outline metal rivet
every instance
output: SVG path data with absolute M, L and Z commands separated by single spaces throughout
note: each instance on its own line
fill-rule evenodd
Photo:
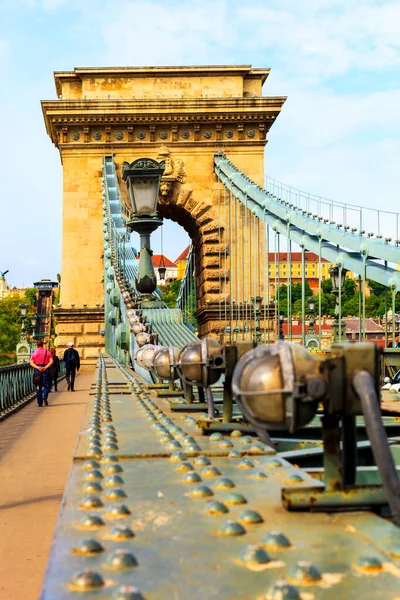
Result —
M 85 477 L 85 480 L 90 481 L 102 480 L 103 476 L 100 470 L 96 469 L 93 469 L 88 472 Z
M 182 462 L 184 463 L 180 463 L 175 469 L 175 471 L 180 472 L 189 472 L 194 471 L 194 467 L 188 462 Z
M 182 437 L 182 444 L 185 446 L 189 446 L 192 444 L 196 443 L 195 439 L 191 436 L 186 435 L 183 439 Z
M 233 443 L 229 440 L 226 439 L 219 442 L 218 447 L 223 448 L 229 448 L 233 447 Z
M 116 450 L 118 450 L 119 447 L 118 446 L 116 443 L 108 442 L 102 446 L 103 451 Z
M 179 462 L 187 460 L 185 459 L 187 458 L 185 453 L 181 451 L 177 451 L 179 452 L 173 452 L 170 457 L 169 460 L 173 462 Z
M 262 523 L 263 519 L 261 515 L 257 511 L 249 509 L 242 512 L 239 516 L 239 521 L 243 524 L 255 524 Z
M 116 541 L 121 541 L 132 538 L 135 535 L 131 528 L 127 526 L 116 526 L 112 528 L 110 532 L 105 535 L 105 538 L 108 539 Z
M 268 468 L 278 468 L 283 466 L 283 463 L 278 459 L 271 459 L 264 465 Z
M 251 444 L 253 442 L 253 438 L 249 436 L 242 436 L 240 440 L 239 441 L 240 444 Z
M 225 477 L 221 477 L 215 482 L 213 487 L 216 489 L 230 489 L 235 487 L 235 483 L 229 478 Z
M 242 433 L 240 430 L 233 430 L 231 433 L 231 437 L 234 438 L 242 437 L 243 434 Z
M 259 471 L 252 475 L 252 476 L 254 479 L 259 480 L 264 480 L 268 478 L 267 473 L 266 475 L 263 471 Z
M 119 518 L 124 517 L 131 514 L 131 512 L 127 506 L 123 504 L 118 506 L 113 506 L 108 512 L 109 515 L 114 518 Z
M 97 529 L 105 525 L 104 521 L 103 520 L 100 516 L 96 515 L 88 515 L 84 517 L 83 517 L 81 521 L 79 522 L 78 527 L 78 528 L 92 530 Z
M 102 459 L 102 461 L 101 462 L 105 464 L 109 464 L 113 463 L 118 462 L 118 457 L 114 455 L 105 455 Z
M 200 451 L 201 450 L 200 446 L 196 443 L 193 443 L 185 447 L 185 451 L 189 454 L 196 453 Z
M 220 535 L 229 536 L 238 536 L 243 535 L 246 533 L 246 529 L 240 523 L 233 521 L 226 521 L 221 527 L 218 531 L 219 536 Z
M 192 484 L 193 483 L 197 483 L 203 480 L 201 478 L 196 472 L 192 471 L 194 472 L 189 472 L 184 475 L 181 480 L 184 483 Z
M 77 542 L 77 544 L 71 549 L 74 554 L 91 556 L 95 555 L 104 551 L 103 547 L 96 539 L 92 538 L 85 538 Z
M 127 495 L 124 490 L 123 490 L 119 488 L 114 488 L 105 491 L 104 497 L 109 500 L 116 501 L 121 500 L 127 497 Z
M 100 574 L 89 569 L 85 569 L 85 570 L 74 575 L 69 585 L 70 588 L 76 591 L 81 591 L 83 592 L 98 589 L 104 586 L 104 580 Z
M 213 433 L 212 433 L 209 438 L 210 441 L 219 441 L 223 439 L 223 437 L 221 433 L 217 432 Z
M 221 502 L 215 501 L 213 502 L 209 502 L 205 507 L 203 511 L 205 513 L 209 515 L 216 516 L 223 514 L 225 514 L 229 512 L 229 510 L 225 504 Z
M 104 485 L 107 487 L 122 485 L 124 484 L 124 481 L 122 477 L 118 475 L 113 474 L 108 476 L 107 476 L 105 480 L 104 481 Z
M 248 459 L 243 459 L 235 466 L 238 468 L 243 469 L 247 469 L 254 468 L 254 463 Z
M 356 566 L 360 570 L 368 572 L 380 572 L 383 568 L 381 561 L 375 556 L 363 556 L 358 559 Z
M 166 446 L 166 448 L 169 450 L 176 450 L 182 447 L 180 443 L 179 442 L 175 440 L 170 440 Z
M 301 583 L 312 583 L 321 580 L 321 575 L 318 569 L 311 562 L 305 561 L 300 561 L 291 568 L 288 574 L 288 580 L 290 580 Z
M 145 600 L 139 589 L 133 586 L 128 585 L 124 585 L 119 588 L 113 596 L 113 600 Z
M 106 466 L 103 468 L 105 474 L 113 474 L 123 472 L 123 468 L 118 464 L 110 464 Z
M 210 459 L 208 457 L 202 456 L 198 456 L 193 460 L 193 464 L 196 466 L 203 466 L 210 465 L 211 463 Z
M 269 563 L 271 559 L 266 551 L 261 546 L 255 545 L 249 545 L 241 551 L 238 558 L 240 562 L 246 566 L 256 566 L 265 564 Z
M 218 477 L 222 474 L 221 473 L 217 467 L 210 465 L 205 467 L 201 470 L 201 474 L 203 477 L 210 478 Z
M 264 536 L 261 541 L 261 545 L 269 549 L 283 549 L 288 548 L 292 545 L 289 540 L 283 533 L 276 531 L 271 531 Z
M 160 436 L 160 442 L 164 444 L 166 444 L 172 441 L 175 441 L 171 435 L 169 434 L 163 434 L 161 438 Z
M 265 454 L 267 449 L 263 446 L 258 444 L 253 444 L 247 449 L 247 453 L 250 455 L 261 455 Z
M 199 485 L 187 494 L 189 496 L 195 498 L 199 498 L 212 496 L 214 495 L 212 490 L 207 486 L 203 485 Z
M 106 566 L 111 569 L 116 571 L 128 569 L 138 566 L 138 562 L 132 553 L 124 549 L 117 549 L 109 555 L 106 561 Z
M 276 582 L 262 597 L 262 600 L 300 600 L 300 596 L 299 592 L 297 588 L 285 581 L 281 580 Z
M 229 493 L 225 500 L 225 503 L 229 505 L 245 504 L 247 501 L 245 497 L 241 494 L 234 492 L 230 492 L 232 493 Z
M 303 477 L 301 475 L 295 474 L 293 474 L 288 477 L 289 482 L 290 481 L 304 481 Z
M 101 500 L 98 496 L 90 495 L 85 497 L 82 501 L 79 506 L 81 509 L 85 509 L 100 508 L 103 506 L 103 502 Z
M 95 481 L 90 481 L 86 483 L 85 483 L 83 487 L 83 492 L 88 494 L 93 493 L 101 493 L 103 490 L 102 485 Z
M 242 456 L 242 452 L 237 450 L 233 450 L 228 454 L 228 458 L 234 458 L 232 459 L 241 458 Z
M 102 453 L 101 449 L 95 446 L 92 446 L 87 449 L 86 455 L 90 457 L 91 456 L 98 458 L 101 458 L 102 454 Z

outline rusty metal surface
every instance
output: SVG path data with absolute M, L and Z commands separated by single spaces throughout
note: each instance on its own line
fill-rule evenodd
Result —
M 104 394 L 98 403 L 99 425 L 93 423 L 92 412 L 87 413 L 61 511 L 41 600 L 60 600 L 78 598 L 172 600 L 227 599 L 300 598 L 304 600 L 351 598 L 398 600 L 400 593 L 400 531 L 388 522 L 369 513 L 356 513 L 328 515 L 324 513 L 289 513 L 282 507 L 281 488 L 300 489 L 323 484 L 276 455 L 249 454 L 250 447 L 261 451 L 252 438 L 242 445 L 244 435 L 228 433 L 213 441 L 200 435 L 190 417 L 172 413 L 167 402 L 136 389 L 132 395 Z M 164 450 L 157 431 L 162 425 L 176 434 L 173 423 L 196 439 L 202 451 L 186 452 L 185 447 L 172 454 Z M 87 454 L 89 437 L 88 424 L 92 427 L 89 438 L 104 447 L 105 438 L 115 438 L 118 448 L 103 451 L 96 459 Z M 117 370 L 103 369 L 101 390 L 112 389 L 118 374 Z M 286 580 L 297 589 L 297 595 L 279 595 L 273 587 L 280 580 Z M 92 514 L 103 523 L 88 529 L 82 524 Z M 130 513 L 119 517 L 112 508 L 125 505 Z M 120 537 L 132 531 L 135 536 L 118 540 L 114 538 L 117 525 Z M 134 586 L 139 591 L 118 591 L 122 586 Z M 109 405 L 113 421 L 103 421 Z M 85 581 L 99 587 L 84 591 Z M 222 441 L 233 443 L 230 448 L 218 448 Z M 283 542 L 276 531 L 290 540 L 287 548 Z M 243 534 L 235 536 L 222 534 L 237 531 Z M 91 397 L 90 408 L 97 401 Z

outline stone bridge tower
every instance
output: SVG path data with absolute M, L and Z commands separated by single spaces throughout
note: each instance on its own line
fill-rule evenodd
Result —
M 237 167 L 261 184 L 263 175 L 264 153 L 267 133 L 280 111 L 285 99 L 281 97 L 261 97 L 262 86 L 269 73 L 268 69 L 254 69 L 247 65 L 234 66 L 174 67 L 78 68 L 70 72 L 55 72 L 55 81 L 58 100 L 41 102 L 47 131 L 60 153 L 63 170 L 63 235 L 61 281 L 61 307 L 56 312 L 58 323 L 58 345 L 62 350 L 72 338 L 80 349 L 84 364 L 93 364 L 103 343 L 99 334 L 103 321 L 103 233 L 101 192 L 102 160 L 104 155 L 114 153 L 122 195 L 126 191 L 121 176 L 122 163 L 144 157 L 166 160 L 167 165 L 161 188 L 159 214 L 180 223 L 190 235 L 195 248 L 196 263 L 197 311 L 201 336 L 213 332 L 213 308 L 226 291 L 221 284 L 221 269 L 229 267 L 229 257 L 220 249 L 227 243 L 227 235 L 218 219 L 217 203 L 221 201 L 221 189 L 213 170 L 213 155 L 223 150 Z

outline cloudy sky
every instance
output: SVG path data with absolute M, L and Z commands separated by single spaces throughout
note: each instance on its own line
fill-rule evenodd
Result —
M 2 118 L 0 209 L 0 272 L 9 268 L 8 281 L 11 286 L 29 285 L 36 279 L 55 276 L 60 269 L 61 241 L 61 167 L 58 153 L 45 133 L 40 104 L 40 99 L 55 99 L 53 70 L 71 70 L 77 66 L 246 64 L 273 69 L 264 87 L 264 95 L 287 95 L 288 99 L 280 116 L 270 132 L 265 161 L 267 174 L 290 185 L 333 199 L 395 211 L 399 210 L 400 168 L 400 3 L 395 0 L 265 0 L 15 0 L 0 0 L 0 66 L 1 88 L 0 103 Z M 188 241 L 184 232 L 166 227 L 164 235 L 164 252 L 173 261 Z

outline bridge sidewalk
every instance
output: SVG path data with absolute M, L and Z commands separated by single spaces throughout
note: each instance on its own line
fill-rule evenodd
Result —
M 66 391 L 66 381 L 59 383 L 59 391 L 50 394 L 48 407 L 38 408 L 36 402 L 31 403 L 7 419 L 0 423 L 0 599 L 5 600 L 37 600 L 43 579 L 54 530 L 76 443 L 80 424 L 86 406 L 93 373 L 80 373 L 76 380 L 76 391 L 72 393 Z

